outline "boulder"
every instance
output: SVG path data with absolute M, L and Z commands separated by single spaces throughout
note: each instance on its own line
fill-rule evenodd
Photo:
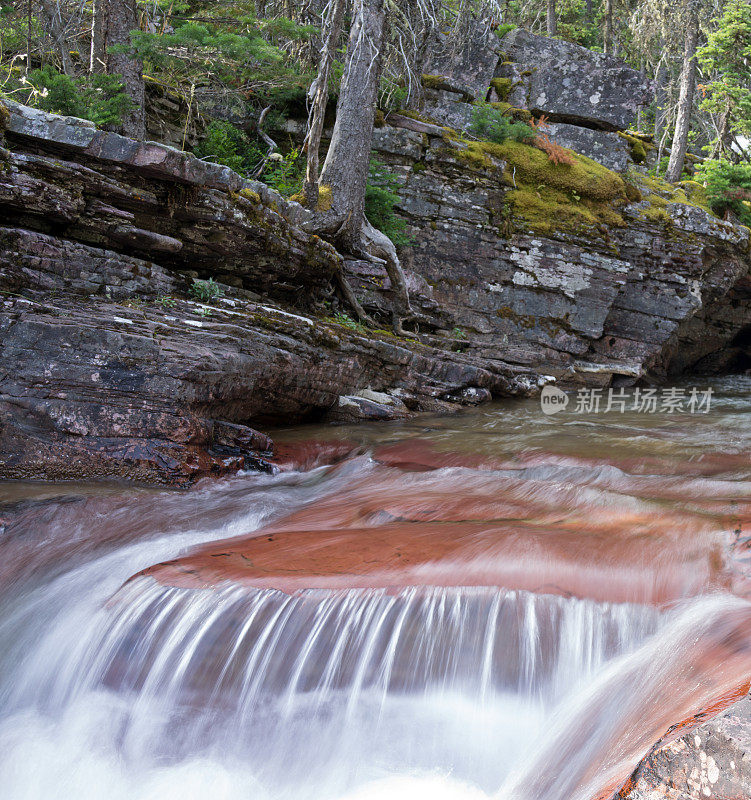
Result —
M 514 106 L 530 109 L 535 115 L 546 115 L 551 120 L 606 130 L 623 130 L 633 123 L 639 107 L 650 102 L 653 94 L 651 83 L 639 72 L 627 66 L 622 60 L 609 55 L 595 53 L 574 43 L 536 35 L 522 29 L 516 29 L 506 34 L 500 42 L 506 59 L 499 68 L 497 76 L 508 81 L 508 94 L 505 99 Z
M 465 96 L 460 93 L 447 90 L 426 90 L 421 110 L 426 117 L 437 121 L 442 125 L 450 127 L 458 131 L 464 131 L 468 129 L 471 123 L 474 106 L 468 102 Z

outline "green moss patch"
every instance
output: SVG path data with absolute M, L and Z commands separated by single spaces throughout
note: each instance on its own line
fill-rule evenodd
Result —
M 464 141 L 464 149 L 455 151 L 457 159 L 477 169 L 490 170 L 498 167 L 498 161 L 504 161 L 503 183 L 510 188 L 505 197 L 513 216 L 534 231 L 545 234 L 561 231 L 575 232 L 588 229 L 598 229 L 604 226 L 622 226 L 624 222 L 618 208 L 628 201 L 625 182 L 618 174 L 584 156 L 569 151 L 574 161 L 572 165 L 554 164 L 544 152 L 531 145 L 510 141 L 501 144 Z
M 261 199 L 260 195 L 256 192 L 248 188 L 243 188 L 239 193 L 240 196 L 253 202 L 257 204 L 261 204 Z
M 654 221 L 664 221 L 665 217 L 670 218 L 665 209 L 669 204 L 678 203 L 694 206 L 711 213 L 705 188 L 700 184 L 694 181 L 686 180 L 674 185 L 665 181 L 661 178 L 648 175 L 637 174 L 630 176 L 634 183 L 639 187 L 644 198 L 650 203 L 650 207 L 642 212 L 642 215 Z M 663 210 L 663 214 L 656 214 L 658 210 Z
M 333 193 L 331 185 L 321 184 L 319 186 L 318 200 L 316 206 L 315 211 L 320 212 L 330 211 L 333 201 Z M 305 206 L 306 202 L 304 193 L 300 192 L 290 197 L 291 200 Z
M 629 147 L 631 160 L 637 164 L 642 164 L 646 162 L 649 150 L 653 150 L 654 146 L 651 142 L 643 140 L 644 138 L 633 134 L 620 131 L 619 136 L 627 141 Z
M 421 81 L 424 87 L 430 89 L 437 91 L 446 91 L 461 95 L 466 102 L 471 102 L 473 98 L 468 94 L 459 90 L 449 82 L 446 76 L 427 74 L 421 75 Z
M 493 78 L 490 82 L 491 87 L 493 88 L 501 101 L 506 101 L 514 87 L 514 82 L 509 78 L 497 77 L 499 78 Z

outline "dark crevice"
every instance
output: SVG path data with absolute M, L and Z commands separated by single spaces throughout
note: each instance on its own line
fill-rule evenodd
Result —
M 544 116 L 547 121 L 553 123 L 557 123 L 568 124 L 584 128 L 606 132 L 617 132 L 621 129 L 614 125 L 610 125 L 604 122 L 597 122 L 590 119 L 571 115 L 547 112 L 540 109 L 532 108 L 529 111 L 536 117 Z

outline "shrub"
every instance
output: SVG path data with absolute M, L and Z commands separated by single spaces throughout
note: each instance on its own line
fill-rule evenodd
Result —
M 494 30 L 495 35 L 501 38 L 503 37 L 512 30 L 515 30 L 518 26 L 514 24 L 507 23 L 505 24 L 499 24 Z
M 381 163 L 372 158 L 370 165 L 369 177 L 365 194 L 365 216 L 373 226 L 387 235 L 396 246 L 405 245 L 411 243 L 411 238 L 406 232 L 406 222 L 396 214 L 395 207 L 401 199 L 397 193 L 399 185 L 395 176 Z
M 200 157 L 229 167 L 240 174 L 250 178 L 266 158 L 266 150 L 239 128 L 229 122 L 214 120 L 207 128 L 203 139 L 193 151 Z M 286 156 L 276 152 L 266 163 L 260 178 L 282 194 L 288 197 L 301 189 L 303 175 L 303 166 L 299 163 L 300 151 L 293 147 Z
M 227 166 L 241 174 L 249 174 L 261 161 L 263 154 L 259 147 L 241 130 L 229 122 L 214 120 L 208 125 L 203 139 L 194 150 L 199 157 Z
M 536 132 L 536 136 L 533 142 L 534 146 L 546 153 L 549 159 L 553 164 L 572 166 L 575 162 L 574 156 L 572 152 L 566 149 L 551 139 L 546 129 L 546 119 L 543 115 L 539 120 L 531 123 Z
M 697 167 L 697 177 L 705 183 L 709 205 L 713 212 L 721 216 L 725 216 L 730 212 L 736 215 L 743 224 L 751 226 L 751 164 L 745 163 L 734 164 L 726 160 L 708 160 Z
M 190 288 L 190 294 L 194 297 L 204 302 L 209 302 L 212 300 L 222 297 L 224 293 L 222 287 L 217 284 L 212 277 L 207 280 L 194 279 L 192 286 Z
M 298 148 L 292 148 L 286 155 L 274 154 L 276 158 L 268 162 L 262 175 L 262 179 L 285 197 L 290 197 L 301 190 L 304 176 L 304 165 L 300 158 L 300 152 Z
M 536 132 L 527 122 L 513 121 L 500 110 L 484 103 L 476 106 L 474 110 L 470 127 L 471 132 L 482 139 L 500 144 L 508 140 L 519 142 L 531 143 L 535 138 Z
M 116 74 L 92 74 L 74 78 L 59 72 L 49 64 L 39 69 L 33 70 L 28 77 L 31 87 L 27 101 L 46 111 L 83 118 L 92 121 L 99 127 L 121 125 L 123 115 L 136 106 L 126 92 L 120 76 Z

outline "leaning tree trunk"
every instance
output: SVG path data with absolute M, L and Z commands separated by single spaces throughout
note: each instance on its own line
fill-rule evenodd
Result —
M 375 112 L 386 36 L 386 0 L 354 0 L 352 19 L 344 73 L 341 84 L 334 130 L 320 178 L 320 187 L 326 190 L 328 209 L 318 209 L 313 224 L 316 231 L 328 236 L 349 252 L 384 264 L 391 282 L 394 299 L 394 328 L 401 333 L 403 320 L 414 316 L 410 307 L 405 277 L 394 246 L 389 238 L 370 224 L 364 214 L 365 189 L 368 178 Z
M 306 173 L 303 192 L 307 206 L 312 209 L 318 205 L 319 195 L 319 152 L 329 94 L 328 87 L 330 75 L 336 52 L 346 0 L 332 0 L 324 25 L 323 43 L 317 76 L 311 90 L 313 100 L 311 109 L 308 134 L 306 138 L 307 158 Z
M 130 31 L 137 29 L 136 0 L 108 0 L 104 5 L 106 9 L 106 54 L 107 72 L 120 74 L 127 93 L 135 104 L 132 110 L 123 115 L 122 132 L 127 136 L 138 139 L 145 139 L 145 88 L 143 78 L 141 61 L 132 57 L 129 53 L 111 53 L 108 49 L 115 45 L 131 46 Z
M 546 5 L 546 31 L 548 37 L 553 37 L 557 35 L 557 25 L 556 4 L 556 0 L 547 0 Z
M 695 56 L 697 48 L 699 33 L 698 4 L 699 0 L 689 0 L 684 49 L 684 57 L 681 78 L 675 130 L 674 132 L 670 158 L 665 178 L 670 182 L 677 182 L 680 178 L 683 169 L 687 147 L 696 78 L 696 61 Z

